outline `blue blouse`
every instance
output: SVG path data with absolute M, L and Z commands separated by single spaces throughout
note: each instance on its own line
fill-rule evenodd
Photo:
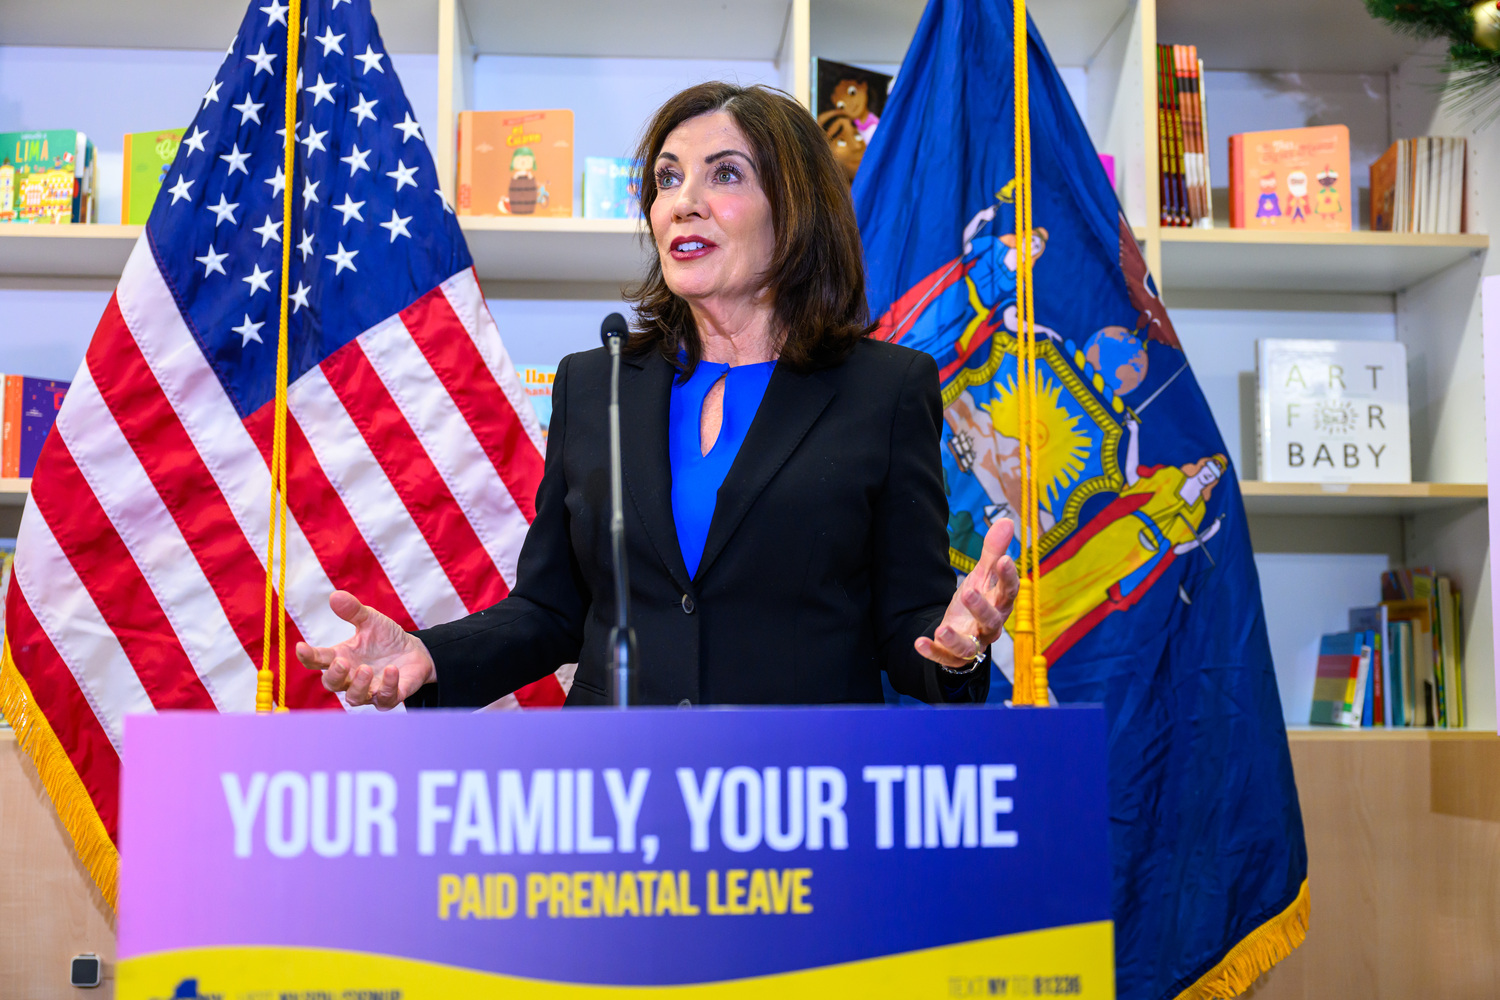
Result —
M 681 552 L 689 577 L 695 576 L 702 557 L 719 491 L 758 410 L 776 363 L 772 361 L 738 366 L 700 362 L 686 382 L 673 378 L 669 411 L 669 454 L 672 477 L 672 507 Z M 707 455 L 702 454 L 701 413 L 707 394 L 720 377 L 725 377 L 722 423 L 718 437 Z

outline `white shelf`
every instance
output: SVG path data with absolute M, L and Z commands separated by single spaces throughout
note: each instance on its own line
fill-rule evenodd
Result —
M 26 498 L 29 492 L 30 479 L 0 478 L 0 508 L 24 506 Z
M 811 52 L 816 56 L 852 62 L 900 63 L 925 7 L 925 0 L 811 0 Z M 1123 17 L 1134 5 L 1128 0 L 1049 0 L 1028 4 L 1028 9 L 1058 66 L 1087 66 Z
M 91 277 L 118 278 L 143 227 L 139 225 L 97 224 L 76 224 L 54 225 L 19 223 L 0 223 L 0 277 Z
M 1160 230 L 1162 263 L 1160 276 L 1163 289 L 1264 290 L 1375 293 L 1395 293 L 1418 283 L 1489 247 L 1487 234 L 1425 235 L 1361 231 L 1344 233 L 1301 233 L 1292 238 L 1283 233 L 1258 230 L 1164 228 Z
M 242 2 L 188 0 L 15 0 L 6 4 L 0 23 L 0 44 L 52 46 L 223 51 L 234 38 L 248 5 Z M 438 0 L 370 0 L 382 37 L 389 51 L 431 53 L 437 52 Z
M 1254 515 L 1395 516 L 1415 514 L 1447 508 L 1487 503 L 1487 486 L 1483 484 L 1432 483 L 1378 484 L 1276 483 L 1257 481 L 1242 481 L 1240 485 L 1247 512 Z
M 460 222 L 481 279 L 541 282 L 628 282 L 639 278 L 645 258 L 637 221 L 564 218 L 464 217 Z M 118 225 L 37 225 L 12 223 L 0 225 L 0 277 L 22 277 L 118 279 L 143 227 Z
M 1269 0 L 1248 4 L 1186 0 L 1157 0 L 1157 39 L 1164 44 L 1195 44 L 1208 70 L 1331 72 L 1385 74 L 1423 45 L 1419 39 L 1401 36 L 1368 15 L 1356 0 Z
M 730 2 L 643 0 L 625 3 L 596 0 L 549 0 L 543 3 L 501 3 L 494 0 L 461 0 L 460 7 L 476 52 L 515 55 L 770 60 L 779 58 L 791 5 L 790 0 L 737 0 Z
M 1288 723 L 1286 729 L 1290 742 L 1311 741 L 1380 741 L 1384 740 L 1431 741 L 1465 740 L 1482 741 L 1492 741 L 1500 738 L 1494 730 L 1471 728 L 1446 729 L 1433 727 L 1364 727 L 1352 728 Z

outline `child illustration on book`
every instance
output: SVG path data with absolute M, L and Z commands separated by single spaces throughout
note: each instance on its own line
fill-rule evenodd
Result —
M 868 89 L 869 81 L 847 78 L 838 81 L 829 97 L 834 107 L 850 118 L 857 129 L 863 141 L 868 144 L 879 122 L 879 118 L 870 108 Z
M 1336 187 L 1339 177 L 1338 173 L 1326 164 L 1324 169 L 1317 176 L 1319 190 L 1313 205 L 1313 212 L 1318 215 L 1337 216 L 1342 210 L 1341 200 Z
M 1256 217 L 1263 220 L 1272 220 L 1262 224 L 1274 224 L 1274 220 L 1282 215 L 1276 193 L 1277 180 L 1275 174 L 1269 172 L 1262 175 L 1259 180 L 1261 191 L 1257 204 Z
M 534 214 L 537 206 L 546 204 L 548 200 L 546 188 L 538 183 L 535 173 L 536 161 L 534 151 L 528 146 L 521 146 L 513 152 L 510 165 L 511 175 L 507 196 L 501 198 L 499 204 L 500 212 L 508 214 Z
M 1226 456 L 1217 454 L 1180 466 L 1143 467 L 1139 463 L 1140 423 L 1128 414 L 1121 425 L 1130 439 L 1123 467 L 1124 487 L 1106 507 L 1042 560 L 1043 586 L 1048 597 L 1043 606 L 1040 642 L 1053 662 L 1111 613 L 1129 609 L 1150 591 L 1153 585 L 1178 557 L 1197 549 L 1218 532 L 1222 517 L 1204 527 L 1208 500 L 1229 466 Z
M 1287 200 L 1287 212 L 1290 222 L 1306 222 L 1311 208 L 1308 196 L 1308 177 L 1302 170 L 1296 170 L 1287 175 L 1287 184 L 1290 194 Z

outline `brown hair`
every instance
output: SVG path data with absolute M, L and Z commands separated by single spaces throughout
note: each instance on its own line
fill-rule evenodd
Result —
M 668 135 L 683 122 L 704 114 L 726 111 L 746 136 L 759 178 L 770 204 L 776 244 L 764 279 L 773 297 L 780 360 L 802 372 L 841 362 L 870 330 L 861 242 L 847 184 L 812 113 L 783 92 L 760 85 L 741 87 L 718 81 L 693 86 L 672 97 L 657 111 L 644 132 L 636 157 L 641 172 L 640 201 L 653 251 L 645 279 L 626 293 L 638 312 L 638 328 L 631 333 L 628 350 L 639 355 L 656 349 L 673 364 L 690 372 L 701 358 L 701 346 L 689 306 L 666 286 L 650 223 L 650 211 L 658 192 L 654 165 Z M 686 364 L 679 362 L 679 351 L 685 352 Z

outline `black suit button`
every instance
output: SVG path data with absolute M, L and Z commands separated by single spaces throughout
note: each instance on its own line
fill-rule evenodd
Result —
M 693 614 L 695 610 L 695 604 L 689 595 L 684 594 L 681 599 L 681 607 L 685 614 Z

